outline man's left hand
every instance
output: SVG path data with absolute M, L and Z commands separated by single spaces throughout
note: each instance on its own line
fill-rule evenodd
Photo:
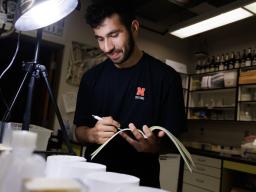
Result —
M 159 153 L 160 151 L 160 138 L 164 136 L 166 134 L 162 131 L 159 131 L 156 136 L 145 124 L 143 127 L 143 131 L 145 135 L 148 138 L 144 138 L 143 136 L 135 126 L 133 123 L 130 123 L 129 126 L 134 137 L 130 137 L 129 135 L 124 132 L 121 132 L 120 135 L 129 143 L 139 152 L 154 153 Z

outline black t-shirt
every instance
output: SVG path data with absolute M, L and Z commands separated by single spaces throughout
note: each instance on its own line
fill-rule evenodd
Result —
M 158 125 L 164 127 L 170 131 L 175 135 L 179 135 L 180 131 L 185 128 L 185 119 L 183 95 L 180 76 L 174 69 L 145 53 L 136 65 L 129 68 L 121 69 L 116 67 L 111 60 L 107 60 L 86 72 L 81 81 L 77 99 L 77 103 L 74 122 L 78 126 L 83 126 L 94 127 L 96 120 L 92 118 L 92 114 L 100 116 L 111 116 L 121 124 L 121 128 L 127 128 L 129 123 L 134 123 L 137 128 L 141 129 L 143 125 L 153 126 Z M 148 186 L 159 187 L 159 166 L 158 155 L 147 154 L 138 152 L 120 136 L 116 136 L 92 161 L 105 164 L 108 171 L 112 171 L 134 175 L 140 178 L 141 183 L 139 184 Z M 90 154 L 100 145 L 92 144 L 87 146 L 86 157 L 90 162 Z

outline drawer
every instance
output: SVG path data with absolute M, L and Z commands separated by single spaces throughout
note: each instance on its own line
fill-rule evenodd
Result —
M 202 156 L 196 155 L 192 155 L 192 157 L 196 165 L 198 164 L 205 165 L 217 168 L 221 168 L 221 161 L 222 160 L 213 158 Z
M 183 182 L 189 184 L 200 187 L 201 188 L 211 190 L 209 191 L 219 192 L 220 186 L 220 179 L 209 176 L 204 175 L 196 173 L 191 174 L 190 172 L 185 170 L 184 173 Z
M 194 168 L 193 173 L 197 173 L 204 174 L 210 176 L 217 177 L 215 178 L 220 178 L 221 174 L 221 169 L 213 167 L 204 166 L 204 165 L 197 164 L 195 170 Z M 185 165 L 184 168 L 184 169 L 188 171 L 188 169 Z M 189 172 L 189 174 L 193 174 L 191 173 Z
M 194 186 L 184 183 L 182 187 L 182 192 L 210 192 L 208 190 L 202 189 L 195 186 Z

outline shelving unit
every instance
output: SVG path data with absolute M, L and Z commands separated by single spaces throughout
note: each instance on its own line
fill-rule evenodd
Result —
M 191 75 L 190 78 L 189 97 L 188 95 L 189 100 L 188 109 L 188 119 L 194 119 L 215 120 L 235 120 L 236 108 L 236 99 L 237 90 L 236 86 L 229 86 L 231 85 L 225 87 L 224 82 L 224 77 L 226 72 L 222 71 L 220 72 L 213 72 L 202 74 Z M 229 70 L 233 73 L 237 71 L 234 70 Z
M 193 74 L 189 75 L 189 80 L 188 91 L 186 97 L 188 98 L 187 103 L 187 118 L 190 120 L 211 120 L 246 121 L 256 121 L 256 65 L 251 67 L 247 67 L 223 71 L 212 72 L 200 74 Z M 252 78 L 252 76 L 255 72 L 255 74 Z M 248 76 L 248 80 L 246 79 Z

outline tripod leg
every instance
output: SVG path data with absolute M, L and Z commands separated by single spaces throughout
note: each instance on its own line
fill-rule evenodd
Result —
M 53 95 L 48 79 L 48 75 L 45 66 L 41 65 L 39 65 L 40 71 L 48 90 L 49 95 L 54 107 L 54 109 L 58 119 L 60 127 L 61 127 L 62 135 L 64 141 L 67 146 L 69 153 L 74 155 L 75 153 L 72 148 L 71 146 L 67 132 L 59 109 L 56 101 L 54 96 Z
M 25 75 L 16 93 L 16 94 L 12 100 L 11 104 L 7 110 L 6 111 L 2 119 L 2 121 L 0 131 L 0 142 L 2 142 L 4 132 L 5 120 L 6 122 L 9 118 L 12 110 L 16 102 L 18 97 L 19 97 L 19 93 L 20 94 L 26 80 L 33 67 L 32 63 L 31 66 L 30 64 Z
M 27 131 L 29 130 L 29 126 L 31 117 L 30 118 L 31 114 L 32 102 L 33 97 L 33 93 L 35 82 L 36 76 L 38 72 L 37 71 L 36 69 L 32 74 L 30 80 L 28 88 L 28 92 L 25 111 L 23 118 L 22 130 L 27 130 Z

